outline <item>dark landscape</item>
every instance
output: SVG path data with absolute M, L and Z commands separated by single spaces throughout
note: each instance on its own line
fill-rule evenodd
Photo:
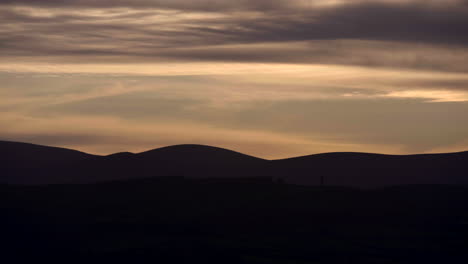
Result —
M 0 264 L 45 263 L 106 263 L 299 264 L 468 264 L 468 0 L 65 0 L 0 0 Z
M 121 153 L 108 156 L 96 156 L 72 150 L 12 142 L 1 142 L 1 202 L 3 234 L 2 253 L 4 259 L 19 260 L 43 260 L 85 263 L 103 262 L 116 263 L 151 262 L 176 263 L 466 263 L 468 259 L 468 181 L 467 173 L 468 153 L 463 153 L 399 156 L 353 153 L 332 153 L 272 161 L 260 159 L 224 149 L 194 145 L 183 145 L 163 148 L 137 154 Z
M 12 184 L 60 184 L 93 183 L 107 181 L 169 177 L 226 179 L 233 178 L 260 178 L 292 184 L 303 185 L 320 185 L 365 188 L 415 184 L 454 184 L 459 185 L 468 184 L 468 152 L 440 154 L 408 155 L 388 155 L 364 153 L 329 153 L 277 160 L 265 160 L 225 149 L 200 145 L 181 145 L 165 147 L 136 154 L 127 152 L 103 156 L 88 154 L 73 150 L 16 142 L 0 141 L 0 158 L 4 161 L 1 166 L 3 173 L 0 182 Z

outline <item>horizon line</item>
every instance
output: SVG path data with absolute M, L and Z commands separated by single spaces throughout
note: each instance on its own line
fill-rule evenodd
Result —
M 455 154 L 468 153 L 468 150 L 463 151 L 451 152 L 423 153 L 403 154 L 388 154 L 384 153 L 362 152 L 347 151 L 325 152 L 309 154 L 305 155 L 295 156 L 285 158 L 273 159 L 268 159 L 248 154 L 227 148 L 209 145 L 189 143 L 185 143 L 172 145 L 168 145 L 160 147 L 153 148 L 140 152 L 122 151 L 103 155 L 99 154 L 95 154 L 87 152 L 72 148 L 59 146 L 47 145 L 40 144 L 36 143 L 17 141 L 7 140 L 0 139 L 0 142 L 5 142 L 31 145 L 68 150 L 80 152 L 88 155 L 105 157 L 114 155 L 122 153 L 129 153 L 135 155 L 137 155 L 153 151 L 170 148 L 184 146 L 192 146 L 205 147 L 228 151 L 237 153 L 243 155 L 267 161 L 273 161 L 294 159 L 298 158 L 321 155 L 336 154 L 365 154 L 370 155 L 393 156 L 415 156 L 436 155 Z

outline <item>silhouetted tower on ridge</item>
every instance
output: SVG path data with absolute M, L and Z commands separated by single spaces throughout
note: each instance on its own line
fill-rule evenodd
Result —
M 325 176 L 321 175 L 320 178 L 320 186 L 324 186 L 325 184 Z

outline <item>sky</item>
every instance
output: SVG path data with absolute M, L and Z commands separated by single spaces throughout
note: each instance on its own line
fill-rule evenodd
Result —
M 317 153 L 343 151 L 405 154 L 466 151 L 468 147 L 468 0 L 145 0 L 0 0 L 0 139 L 72 148 L 95 154 L 109 154 L 122 151 L 138 152 L 174 144 L 201 144 L 222 147 L 268 159 L 276 159 Z

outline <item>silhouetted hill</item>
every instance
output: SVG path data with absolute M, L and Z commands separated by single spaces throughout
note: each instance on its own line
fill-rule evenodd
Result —
M 112 158 L 127 158 L 132 156 L 136 154 L 135 153 L 129 152 L 118 152 L 120 153 L 116 153 L 108 155 L 105 157 Z
M 164 147 L 144 152 L 137 154 L 141 157 L 146 159 L 171 160 L 182 158 L 193 163 L 224 163 L 228 160 L 240 162 L 251 162 L 255 160 L 262 160 L 262 159 L 247 155 L 237 152 L 221 148 L 203 145 L 187 144 L 185 145 L 179 145 Z
M 466 240 L 468 234 L 468 190 L 466 173 L 468 153 L 399 156 L 361 153 L 330 153 L 270 161 L 219 148 L 196 145 L 183 145 L 167 147 L 136 154 L 125 152 L 104 156 L 93 155 L 66 149 L 11 142 L 0 142 L 1 182 L 29 184 L 0 184 L 0 211 L 0 226 L 6 227 L 0 239 L 3 246 L 2 259 L 5 263 L 54 259 L 61 262 L 66 258 L 68 263 L 145 263 L 149 262 L 176 263 L 425 263 L 467 263 Z M 319 184 L 322 177 L 326 186 L 306 186 Z M 370 189 L 362 189 L 353 187 L 381 187 Z M 49 185 L 44 183 L 62 183 Z
M 163 173 L 162 176 L 175 176 L 213 178 L 237 177 L 254 176 L 259 176 L 263 173 L 262 169 L 266 169 L 266 160 L 261 159 L 225 149 L 215 147 L 199 145 L 177 145 L 156 149 L 138 154 L 136 161 L 140 167 L 149 170 L 156 170 Z
M 0 141 L 0 158 L 3 160 L 15 161 L 16 160 L 24 160 L 30 163 L 37 162 L 59 162 L 64 161 L 81 159 L 93 156 L 93 155 L 74 150 L 64 148 L 45 146 L 28 143 L 15 142 L 5 141 Z
M 4 182 L 32 184 L 39 183 L 67 182 L 63 180 L 68 172 L 77 168 L 82 163 L 86 161 L 97 157 L 97 156 L 73 150 L 63 148 L 44 146 L 34 144 L 26 143 L 4 141 L 0 141 L 0 169 L 1 173 L 0 182 Z
M 105 156 L 91 155 L 76 151 L 59 148 L 40 146 L 32 144 L 12 142 L 4 142 L 0 146 L 1 159 L 7 161 L 1 164 L 0 169 L 6 173 L 0 178 L 0 182 L 7 183 L 33 184 L 84 183 L 142 178 L 177 176 L 201 178 L 214 178 L 264 176 L 266 160 L 261 159 L 225 149 L 200 145 L 178 145 L 156 149 L 136 154 L 128 152 L 117 153 Z
M 275 161 L 276 170 L 281 175 L 289 174 L 287 178 L 290 183 L 313 185 L 319 184 L 322 178 L 326 185 L 337 185 L 363 187 L 369 187 L 393 185 L 416 184 L 468 184 L 468 152 L 461 152 L 457 153 L 435 154 L 405 155 L 388 155 L 364 153 L 328 153 L 285 159 Z
M 135 154 L 126 152 L 103 156 L 92 155 L 72 150 L 40 146 L 31 144 L 1 141 L 0 145 L 1 163 L 0 168 L 3 172 L 0 181 L 4 183 L 40 184 L 61 183 L 87 183 L 130 179 L 178 176 L 188 178 L 234 178 L 263 177 L 283 180 L 288 183 L 303 185 L 318 185 L 368 187 L 413 184 L 468 184 L 468 152 L 441 154 L 411 155 L 387 155 L 363 153 L 328 153 L 271 161 L 262 159 L 225 149 L 199 145 L 180 145 L 161 148 Z

